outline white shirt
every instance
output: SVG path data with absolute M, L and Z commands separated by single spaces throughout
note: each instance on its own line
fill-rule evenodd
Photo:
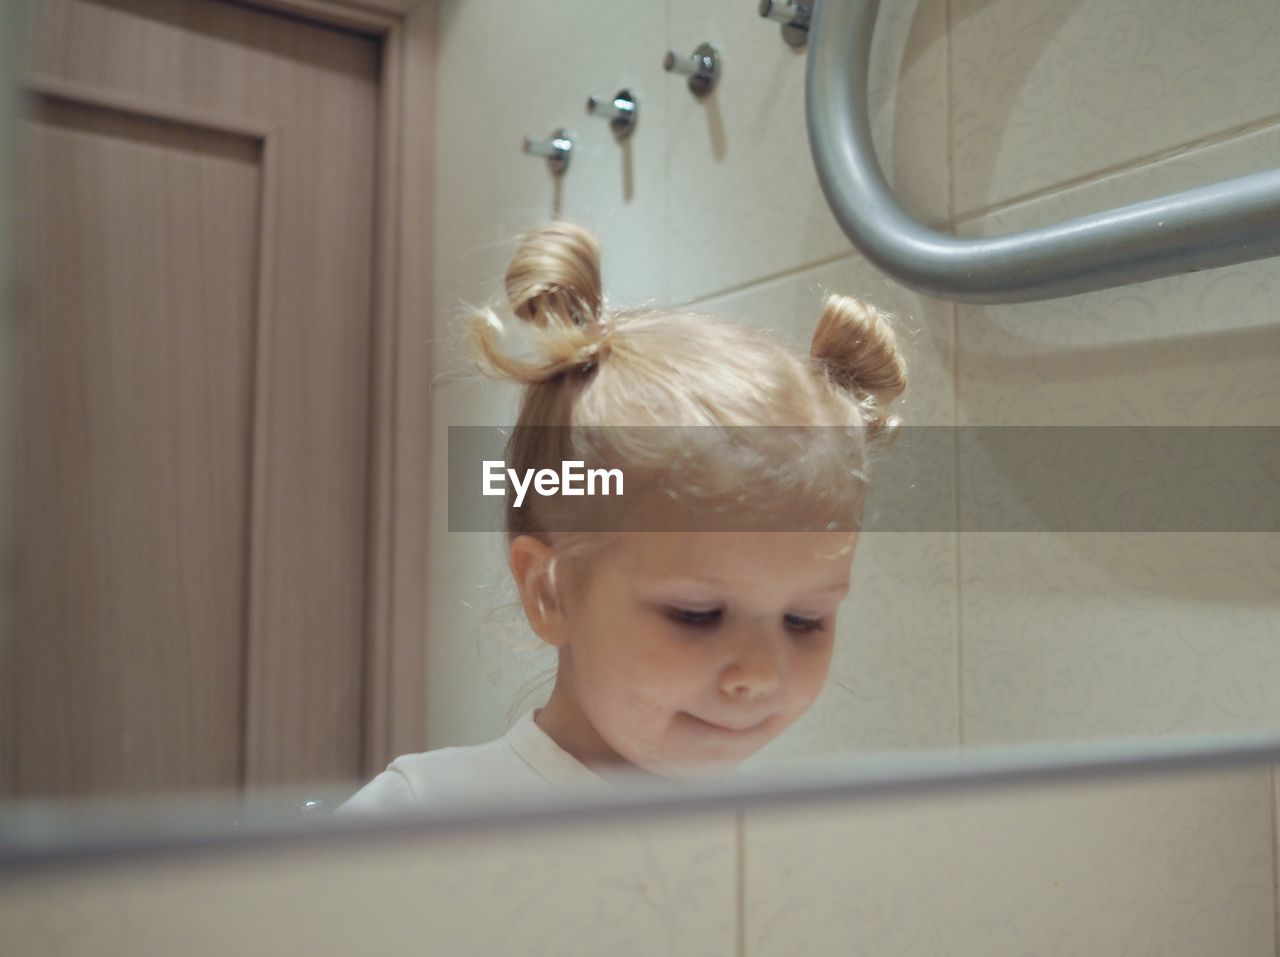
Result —
M 381 773 L 338 808 L 337 813 L 391 812 L 408 811 L 428 805 L 458 802 L 484 795 L 505 795 L 514 791 L 554 792 L 613 789 L 612 785 L 559 746 L 534 720 L 539 708 L 526 713 L 504 736 L 482 745 L 444 748 L 398 757 Z

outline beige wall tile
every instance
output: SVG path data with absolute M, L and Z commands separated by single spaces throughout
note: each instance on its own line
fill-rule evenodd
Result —
M 487 120 L 501 133 L 495 153 L 494 199 L 498 210 L 497 236 L 504 239 L 556 215 L 594 229 L 602 241 L 604 288 L 611 305 L 618 307 L 665 300 L 667 292 L 665 245 L 667 108 L 671 82 L 660 66 L 665 48 L 666 18 L 663 0 L 616 0 L 610 3 L 550 7 L 540 4 L 503 3 L 489 41 L 495 66 L 496 97 Z M 519 153 L 520 139 L 524 132 L 541 137 L 560 126 L 578 134 L 569 168 L 556 185 L 543 164 Z M 618 141 L 605 120 L 585 113 L 588 95 L 611 97 L 622 88 L 630 89 L 639 104 L 636 127 L 629 137 Z
M 700 102 L 671 79 L 668 251 L 671 299 L 678 301 L 696 300 L 850 252 L 851 247 L 831 215 L 820 190 L 809 153 L 804 114 L 804 53 L 782 43 L 777 23 L 764 21 L 736 0 L 712 0 L 695 4 L 670 2 L 671 44 L 684 53 L 706 40 L 723 51 L 723 76 L 715 93 Z M 918 215 L 936 222 L 947 218 L 944 99 L 945 35 L 941 0 L 884 5 L 872 67 L 873 130 L 882 164 L 905 205 Z
M 607 953 L 716 955 L 730 952 L 734 933 L 736 829 L 731 813 L 553 829 L 531 836 L 509 831 L 468 839 L 372 841 L 260 853 L 250 850 L 83 868 L 67 872 L 29 873 L 0 882 L 0 918 L 7 952 L 53 957 L 89 954 L 116 957 L 295 954 L 332 955 L 399 953 L 562 955 Z
M 1276 386 L 1280 350 L 1272 333 L 1280 317 L 1280 259 L 1273 258 L 1047 301 L 1006 305 L 957 305 L 960 354 L 959 398 L 962 421 L 977 424 L 1103 424 L 1268 425 L 1280 422 L 1280 387 Z M 965 235 L 1001 235 L 1149 199 L 1280 164 L 1280 128 L 1273 128 L 1078 186 L 960 224 Z
M 1236 0 L 1218 5 L 1186 0 L 951 0 L 953 161 L 956 212 L 961 215 L 1002 203 L 1277 117 L 1272 91 L 1280 84 L 1280 8 L 1268 0 Z
M 1273 692 L 1280 669 L 1270 638 L 1280 617 L 1273 584 L 1280 579 L 1280 536 L 1273 534 L 1084 533 L 972 533 L 960 536 L 964 741 L 974 743 L 1159 733 L 1263 729 L 1280 726 L 1280 696 Z M 959 418 L 963 424 L 988 426 L 1272 426 L 1280 424 L 1280 346 L 1274 331 L 1280 319 L 1280 260 L 1270 259 L 1044 302 L 997 306 L 957 305 Z M 1280 161 L 1280 132 L 1267 130 L 1077 187 L 967 223 L 969 234 L 999 234 L 1160 195 Z M 1038 493 L 1075 500 L 1087 514 L 1101 477 L 1086 470 Z M 1188 494 L 1228 479 L 1202 472 L 1153 477 L 1150 490 L 1133 489 L 1135 499 L 1190 483 Z M 1017 477 L 968 472 L 968 494 L 992 496 L 995 482 L 1008 502 L 1031 499 L 1016 490 Z
M 1280 729 L 1280 656 L 1275 643 L 1277 607 L 1275 583 L 1280 580 L 1280 534 L 1105 533 L 1061 534 L 1021 532 L 961 535 L 963 735 L 967 744 Z
M 862 953 L 886 957 L 928 954 L 977 957 L 993 954 L 1118 955 L 1139 954 L 1265 956 L 1274 952 L 1270 773 L 1252 770 L 1218 776 L 1094 784 L 922 800 L 893 806 L 843 807 L 746 814 L 745 952 L 753 957 Z
M 481 302 L 499 285 L 505 264 L 498 261 L 491 250 L 496 231 L 497 216 L 492 187 L 499 130 L 489 116 L 496 93 L 489 39 L 494 28 L 495 0 L 441 0 L 436 6 L 436 133 L 434 143 L 433 309 L 437 339 L 447 334 L 449 322 L 464 302 Z M 434 349 L 437 373 L 453 366 L 453 357 Z

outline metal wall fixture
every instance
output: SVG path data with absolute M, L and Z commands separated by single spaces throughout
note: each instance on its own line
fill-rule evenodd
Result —
M 792 0 L 760 0 L 758 9 L 760 17 L 780 22 L 782 37 L 787 44 L 794 47 L 802 47 L 806 45 L 809 33 L 809 27 L 814 4 Z
M 805 107 L 809 143 L 822 192 L 843 231 L 870 262 L 903 284 L 937 298 L 983 303 L 1016 302 L 1050 299 L 1280 255 L 1280 169 L 1271 169 L 1015 233 L 964 239 L 920 223 L 898 203 L 881 169 L 874 149 L 867 92 L 873 33 L 881 0 L 815 0 L 813 43 L 807 54 Z
M 573 134 L 562 127 L 552 132 L 548 139 L 537 140 L 525 135 L 523 142 L 523 153 L 546 158 L 548 167 L 554 175 L 562 175 L 568 167 L 573 146 Z
M 630 135 L 634 129 L 638 113 L 638 104 L 629 90 L 624 88 L 613 97 L 609 99 L 593 96 L 588 97 L 586 105 L 587 114 L 607 118 L 616 136 L 624 138 Z
M 665 71 L 689 77 L 686 84 L 693 94 L 700 97 L 707 95 L 714 89 L 719 75 L 719 61 L 718 52 L 708 43 L 703 43 L 696 48 L 693 54 L 687 57 L 680 57 L 673 51 L 668 51 L 664 57 L 663 66 Z

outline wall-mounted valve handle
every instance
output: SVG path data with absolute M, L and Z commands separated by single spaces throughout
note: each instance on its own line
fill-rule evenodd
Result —
M 608 99 L 594 96 L 588 97 L 586 108 L 588 114 L 608 119 L 615 134 L 621 139 L 630 135 L 634 128 L 638 112 L 638 104 L 628 89 L 622 89 L 613 97 Z
M 809 26 L 812 13 L 812 4 L 795 0 L 759 0 L 758 10 L 761 17 L 777 21 L 782 24 L 781 30 L 784 41 L 794 47 L 801 47 L 807 44 Z
M 679 57 L 674 51 L 668 51 L 664 58 L 663 66 L 666 71 L 687 76 L 689 89 L 697 96 L 705 96 L 713 90 L 717 80 L 719 71 L 719 60 L 717 51 L 708 43 L 702 43 L 689 57 Z
M 549 168 L 554 175 L 560 175 L 567 169 L 573 145 L 573 134 L 562 128 L 554 131 L 548 139 L 538 140 L 525 136 L 523 143 L 523 152 L 531 155 L 545 157 Z

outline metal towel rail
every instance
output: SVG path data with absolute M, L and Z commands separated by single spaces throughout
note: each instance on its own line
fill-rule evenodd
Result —
M 936 231 L 916 221 L 895 199 L 876 158 L 870 130 L 867 81 L 872 36 L 880 0 L 816 0 L 811 24 L 806 79 L 806 119 L 811 150 L 823 192 L 840 227 L 869 261 L 908 287 L 942 299 L 977 302 L 1013 302 L 1055 298 L 1280 254 L 1280 169 L 1248 175 L 1036 229 L 995 237 L 964 239 Z

